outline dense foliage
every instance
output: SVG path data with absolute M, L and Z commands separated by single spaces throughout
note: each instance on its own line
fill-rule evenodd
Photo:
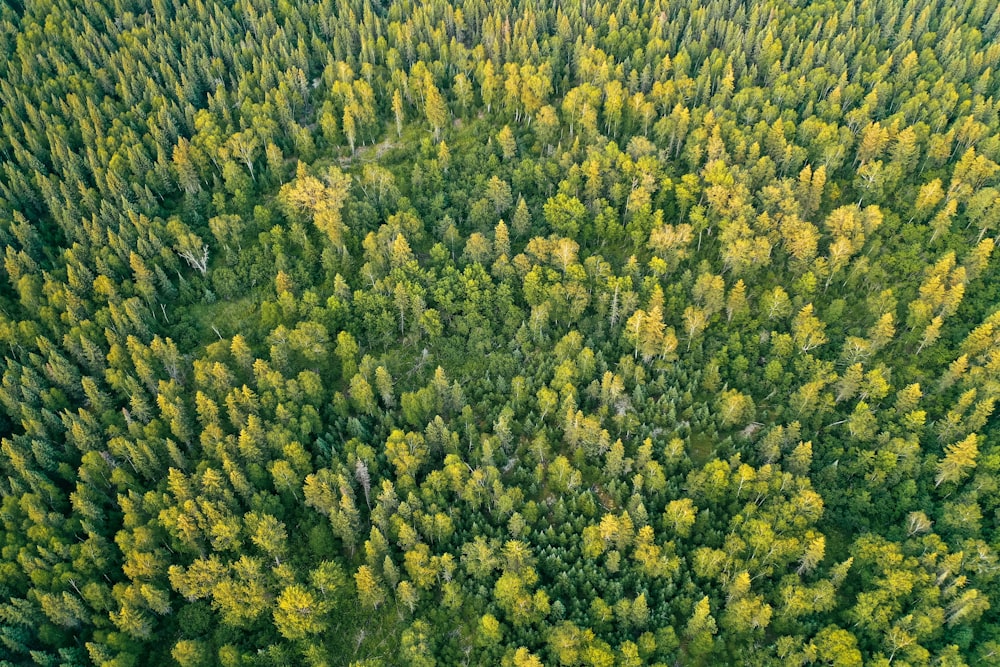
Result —
M 669 665 L 991 665 L 1000 662 L 1000 436 L 993 407 L 1000 396 L 1000 267 L 992 252 L 1000 230 L 1000 7 L 989 0 L 708 0 L 369 2 L 362 0 L 27 0 L 0 5 L 0 338 L 4 344 L 0 396 L 0 665 Z

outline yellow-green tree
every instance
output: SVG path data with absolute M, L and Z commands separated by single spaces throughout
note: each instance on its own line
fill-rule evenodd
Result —
M 299 585 L 291 585 L 282 590 L 277 599 L 275 609 L 273 613 L 275 625 L 280 633 L 288 639 L 297 640 L 322 632 L 327 626 L 326 614 L 328 610 L 326 602 L 317 597 L 304 587 Z

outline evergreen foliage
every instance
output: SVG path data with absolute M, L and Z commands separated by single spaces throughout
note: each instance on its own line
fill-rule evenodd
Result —
M 27 0 L 0 5 L 0 630 L 0 665 L 415 665 L 992 665 L 1000 661 L 1000 433 L 994 412 L 1000 388 L 1000 116 L 1000 6 L 987 0 L 736 1 L 732 0 L 514 1 Z

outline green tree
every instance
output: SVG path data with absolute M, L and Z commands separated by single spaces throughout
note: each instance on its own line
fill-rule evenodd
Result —
M 359 599 L 363 607 L 377 610 L 385 600 L 385 592 L 380 582 L 371 568 L 366 565 L 362 565 L 357 570 L 354 577 Z
M 543 208 L 545 220 L 556 233 L 571 238 L 578 238 L 581 226 L 586 221 L 586 208 L 577 198 L 567 196 L 561 193 L 546 202 Z
M 425 84 L 425 113 L 428 121 L 433 130 L 435 140 L 439 140 L 441 130 L 445 127 L 448 121 L 448 111 L 443 98 L 440 92 L 432 82 L 428 80 Z
M 325 617 L 327 610 L 323 600 L 317 598 L 303 586 L 293 585 L 285 588 L 277 598 L 274 613 L 274 622 L 281 635 L 292 640 L 302 639 L 323 631 L 328 626 Z

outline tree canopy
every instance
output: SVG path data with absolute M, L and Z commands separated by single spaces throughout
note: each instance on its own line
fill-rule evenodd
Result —
M 0 665 L 353 665 L 995 665 L 1000 655 L 1000 428 L 1000 263 L 1000 7 L 985 0 L 780 2 L 625 0 L 618 2 L 268 0 L 22 0 L 0 8 Z

